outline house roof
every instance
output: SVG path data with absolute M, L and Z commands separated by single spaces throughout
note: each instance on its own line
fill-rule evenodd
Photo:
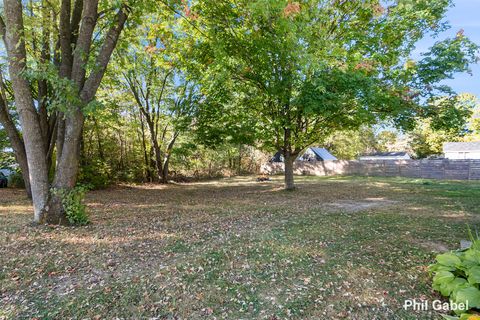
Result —
M 281 151 L 279 151 L 271 158 L 270 162 L 283 162 L 283 155 Z
M 310 149 L 314 152 L 316 156 L 320 158 L 321 160 L 326 161 L 332 160 L 336 160 L 338 159 L 334 156 L 327 150 L 325 148 L 311 147 Z
M 480 142 L 446 142 L 448 143 L 444 143 L 443 150 L 445 152 L 455 152 L 476 151 L 480 151 Z
M 362 155 L 362 157 L 403 157 L 407 155 L 408 155 L 408 153 L 404 151 L 400 151 L 402 152 L 379 152 L 368 154 Z
M 324 161 L 336 160 L 338 159 L 334 156 L 327 150 L 323 148 L 314 147 L 310 147 L 309 150 L 311 150 L 315 155 L 317 159 L 317 160 Z M 279 150 L 270 160 L 270 162 L 283 162 L 284 160 L 283 153 Z

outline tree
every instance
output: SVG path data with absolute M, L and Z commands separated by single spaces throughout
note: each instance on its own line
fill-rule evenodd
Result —
M 116 44 L 127 19 L 130 8 L 125 2 L 105 1 L 99 6 L 99 0 L 76 0 L 72 6 L 71 0 L 63 0 L 59 2 L 41 1 L 37 6 L 29 5 L 25 8 L 20 0 L 4 0 L 4 13 L 5 23 L 1 20 L 0 31 L 4 39 L 8 61 L 9 73 L 16 109 L 19 115 L 29 171 L 34 210 L 34 220 L 39 223 L 67 224 L 65 209 L 58 192 L 51 192 L 49 177 L 48 155 L 55 143 L 56 151 L 56 165 L 52 186 L 53 190 L 70 190 L 75 186 L 78 172 L 81 140 L 85 114 L 91 106 Z M 26 30 L 25 21 L 43 26 L 38 31 L 45 46 L 44 54 L 40 59 L 35 56 L 38 36 L 37 30 Z M 41 99 L 34 103 L 34 96 L 50 90 L 53 98 L 48 106 Z M 45 111 L 49 108 L 57 108 L 48 129 L 56 134 L 47 134 Z M 50 136 L 48 145 L 45 137 Z M 52 42 L 55 48 L 49 47 Z
M 16 121 L 13 119 L 8 107 L 10 99 L 7 99 L 6 88 L 6 84 L 4 80 L 0 69 L 0 122 L 4 128 L 6 137 L 7 137 L 14 152 L 16 162 L 19 164 L 24 182 L 27 195 L 31 200 L 32 196 L 29 178 L 29 173 L 27 160 L 25 146 L 22 138 L 17 128 Z
M 168 183 L 168 173 L 171 156 L 179 135 L 189 127 L 199 98 L 197 85 L 182 72 L 178 57 L 183 48 L 178 46 L 178 36 L 174 29 L 176 17 L 172 17 L 171 11 L 160 10 L 154 14 L 147 15 L 147 22 L 140 26 L 136 32 L 123 41 L 128 41 L 128 45 L 122 46 L 117 50 L 116 62 L 113 66 L 110 79 L 113 85 L 123 89 L 129 97 L 122 96 L 135 104 L 134 109 L 141 125 L 142 140 L 145 156 L 145 165 L 148 169 L 153 162 L 157 181 Z M 151 145 L 151 150 L 147 150 L 147 144 Z M 149 158 L 153 153 L 153 161 Z
M 196 94 L 195 85 L 179 77 L 174 68 L 163 70 L 154 65 L 154 59 L 150 58 L 146 61 L 139 62 L 148 68 L 141 68 L 136 64 L 134 68 L 122 73 L 124 83 L 133 97 L 138 111 L 138 116 L 142 126 L 142 139 L 146 137 L 145 126 L 148 131 L 154 157 L 155 168 L 158 180 L 162 183 L 168 183 L 169 165 L 174 146 L 180 134 L 191 121 L 192 112 L 195 106 Z M 145 155 L 147 167 L 150 162 Z
M 412 128 L 415 118 L 435 115 L 435 108 L 429 106 L 429 98 L 448 89 L 435 84 L 455 72 L 466 71 L 469 63 L 474 61 L 477 47 L 462 35 L 438 43 L 417 63 L 407 59 L 415 43 L 427 33 L 435 33 L 445 29 L 442 18 L 451 2 L 443 0 L 429 1 L 399 1 L 384 8 L 379 0 L 357 1 L 312 1 L 262 0 L 220 1 L 207 0 L 184 3 L 188 19 L 183 26 L 194 34 L 197 53 L 192 67 L 201 69 L 204 83 L 219 82 L 232 88 L 234 101 L 216 103 L 222 109 L 218 113 L 224 118 L 231 112 L 252 115 L 255 119 L 249 125 L 259 132 L 257 146 L 269 152 L 281 150 L 285 159 L 285 186 L 287 190 L 294 189 L 293 162 L 300 152 L 314 142 L 336 130 L 347 130 L 388 120 L 403 128 Z M 233 115 L 230 120 L 237 121 Z
M 329 151 L 339 159 L 350 160 L 356 159 L 361 155 L 376 152 L 397 151 L 396 146 L 399 138 L 395 132 L 385 130 L 379 131 L 371 127 L 361 127 L 357 129 L 345 131 L 336 131 L 325 139 L 321 140 L 321 144 L 325 146 Z
M 445 98 L 440 98 L 436 100 L 437 109 L 437 113 L 435 117 L 431 119 L 423 119 L 419 120 L 417 125 L 410 135 L 410 146 L 417 158 L 424 158 L 435 155 L 441 155 L 443 152 L 443 146 L 444 142 L 473 141 L 477 139 L 479 131 L 476 125 L 480 109 L 476 96 L 469 94 L 459 94 L 452 107 L 449 102 L 447 106 L 443 105 Z

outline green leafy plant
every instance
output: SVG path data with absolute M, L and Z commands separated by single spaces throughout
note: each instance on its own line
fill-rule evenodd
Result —
M 457 319 L 461 320 L 480 319 L 480 315 L 477 311 L 480 307 L 480 239 L 474 239 L 470 232 L 472 244 L 468 249 L 453 251 L 441 254 L 436 257 L 436 263 L 430 266 L 429 270 L 434 274 L 433 279 L 433 289 L 437 291 L 442 295 L 449 298 L 450 302 L 457 305 L 465 304 L 466 309 L 460 308 L 454 310 L 457 316 L 444 316 L 444 318 L 452 320 Z
M 8 178 L 8 185 L 13 188 L 25 188 L 25 182 L 24 182 L 22 174 L 18 172 L 13 172 Z
M 89 223 L 89 219 L 84 201 L 85 195 L 88 190 L 88 188 L 84 186 L 78 186 L 74 188 L 69 190 L 64 190 L 56 189 L 52 191 L 52 195 L 53 194 L 60 197 L 61 201 L 66 213 L 67 218 L 70 224 L 75 225 L 86 225 Z
M 112 175 L 112 171 L 109 164 L 98 159 L 93 159 L 88 163 L 80 168 L 78 180 L 80 184 L 84 186 L 88 186 L 88 189 L 103 189 L 108 187 L 113 181 Z

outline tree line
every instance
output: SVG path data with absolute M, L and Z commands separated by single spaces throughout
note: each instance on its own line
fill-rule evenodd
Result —
M 36 223 L 69 224 L 63 196 L 75 187 L 79 181 L 113 175 L 117 171 L 149 181 L 168 182 L 172 161 L 185 168 L 195 168 L 195 161 L 213 165 L 217 171 L 225 167 L 241 172 L 242 167 L 252 169 L 261 157 L 255 150 L 261 150 L 268 154 L 281 150 L 285 159 L 285 189 L 294 190 L 293 161 L 305 148 L 320 141 L 325 143 L 334 136 L 384 123 L 403 132 L 414 132 L 426 124 L 436 132 L 442 130 L 462 135 L 475 108 L 442 82 L 457 73 L 469 71 L 469 65 L 477 61 L 478 47 L 460 31 L 453 38 L 441 39 L 417 60 L 411 58 L 416 43 L 426 35 L 436 35 L 450 27 L 443 19 L 453 1 L 441 0 L 399 0 L 386 3 L 378 0 L 352 1 L 311 0 L 295 1 L 282 0 L 162 1 L 138 0 L 3 0 L 0 25 L 3 46 L 1 71 L 0 120 L 21 171 L 34 207 L 34 219 Z

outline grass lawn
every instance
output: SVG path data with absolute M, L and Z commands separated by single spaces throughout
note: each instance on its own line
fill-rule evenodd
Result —
M 163 186 L 123 186 L 89 193 L 87 201 L 92 222 L 90 226 L 75 228 L 31 227 L 32 211 L 21 190 L 0 189 L 0 319 L 38 318 L 43 319 L 87 318 L 92 319 L 116 318 L 204 319 L 439 319 L 439 315 L 432 311 L 416 312 L 402 310 L 404 299 L 438 299 L 430 287 L 431 281 L 427 268 L 437 252 L 457 248 L 460 240 L 467 238 L 467 223 L 474 230 L 480 226 L 480 183 L 386 178 L 341 177 L 337 178 L 297 177 L 298 191 L 284 192 L 280 176 L 271 182 L 257 183 L 253 176 L 209 182 Z

